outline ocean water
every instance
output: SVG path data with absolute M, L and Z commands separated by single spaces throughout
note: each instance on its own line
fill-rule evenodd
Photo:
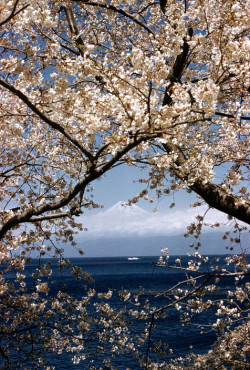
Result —
M 96 293 L 106 292 L 110 289 L 114 291 L 113 299 L 106 301 L 116 309 L 122 308 L 123 303 L 119 298 L 118 292 L 123 289 L 134 295 L 143 289 L 142 300 L 147 300 L 155 307 L 161 307 L 171 302 L 161 294 L 186 278 L 185 271 L 156 266 L 158 257 L 140 257 L 134 261 L 124 257 L 107 258 L 74 258 L 70 260 L 72 265 L 79 266 L 85 271 L 89 273 L 93 279 L 93 283 L 86 283 L 91 289 L 95 289 Z M 166 317 L 157 320 L 151 334 L 151 342 L 165 342 L 173 352 L 166 355 L 168 360 L 189 354 L 192 346 L 192 352 L 202 354 L 209 350 L 216 339 L 215 333 L 211 331 L 205 334 L 200 334 L 201 329 L 196 324 L 205 325 L 214 319 L 214 312 L 210 311 L 197 315 L 193 321 L 195 325 L 187 325 L 179 320 L 180 314 L 175 308 L 171 308 L 166 311 Z M 79 362 L 80 364 L 73 365 L 71 359 L 73 355 L 67 352 L 60 355 L 51 354 L 47 355 L 48 364 L 58 370 L 67 369 L 99 369 L 104 368 L 102 362 L 105 357 L 112 356 L 113 369 L 139 369 L 136 358 L 129 354 L 116 355 L 108 351 L 101 354 L 95 353 L 91 358 L 93 364 L 89 365 L 89 360 Z M 72 275 L 70 270 L 65 270 L 62 275 L 58 270 L 54 270 L 53 275 L 55 283 L 49 294 L 53 296 L 60 290 L 70 294 L 77 299 L 81 299 L 83 292 L 83 281 L 77 282 Z M 220 292 L 214 292 L 211 298 L 226 299 L 227 291 L 235 289 L 234 279 L 225 278 L 220 280 Z M 129 330 L 136 336 L 145 326 L 145 320 L 135 320 Z M 26 268 L 26 273 L 29 277 L 43 261 L 34 259 Z M 157 360 L 160 356 L 151 351 L 149 356 L 153 360 Z M 182 265 L 187 266 L 189 257 L 184 256 L 182 260 Z M 219 268 L 222 267 L 224 257 L 220 256 Z M 140 350 L 146 354 L 147 342 Z M 176 257 L 172 256 L 169 261 L 170 265 L 174 263 Z M 27 361 L 26 369 L 34 368 Z M 204 272 L 208 269 L 208 265 L 203 265 Z M 14 279 L 10 272 L 9 279 Z M 214 256 L 208 258 L 213 261 Z M 30 279 L 30 288 L 33 283 Z M 96 346 L 94 340 L 92 346 Z M 29 289 L 29 281 L 27 283 Z

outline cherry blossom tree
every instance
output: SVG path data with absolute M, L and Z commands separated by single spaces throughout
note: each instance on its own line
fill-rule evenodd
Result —
M 34 292 L 27 288 L 25 280 L 25 267 L 35 250 L 38 256 L 51 255 L 57 259 L 60 272 L 71 265 L 63 257 L 63 243 L 71 243 L 75 248 L 74 233 L 83 227 L 76 220 L 83 210 L 98 207 L 92 196 L 92 183 L 118 165 L 132 165 L 150 168 L 148 178 L 143 179 L 145 190 L 135 196 L 132 203 L 154 191 L 159 198 L 183 188 L 196 193 L 200 201 L 227 214 L 230 220 L 235 219 L 234 231 L 238 233 L 231 241 L 240 244 L 239 235 L 250 221 L 250 204 L 246 187 L 249 164 L 248 154 L 249 36 L 249 1 L 196 0 L 190 1 L 84 1 L 10 0 L 0 2 L 1 62 L 0 78 L 1 142 L 1 201 L 0 256 L 7 273 L 14 272 L 16 280 L 12 285 L 4 274 L 1 278 L 2 316 L 8 324 L 1 324 L 1 334 L 5 338 L 0 353 L 6 364 L 11 362 L 11 350 L 14 341 L 20 353 L 25 346 L 30 346 L 30 352 L 14 361 L 24 361 L 26 356 L 43 365 L 43 351 L 60 352 L 66 349 L 77 353 L 76 363 L 85 357 L 84 344 L 92 326 L 105 321 L 104 315 L 113 315 L 112 331 L 123 339 L 128 337 L 126 326 L 117 324 L 126 321 L 123 314 L 104 304 L 98 306 L 96 319 L 91 321 L 87 308 L 91 306 L 93 292 L 88 290 L 80 303 L 62 292 L 49 300 L 46 296 L 53 281 L 51 262 L 41 266 L 34 277 Z M 244 254 L 232 260 L 238 265 L 236 277 L 247 275 Z M 198 238 L 205 220 L 199 215 L 197 224 L 190 225 L 188 232 Z M 75 267 L 71 273 L 78 278 L 91 278 Z M 124 340 L 124 349 L 136 352 L 132 340 Z M 226 169 L 220 182 L 216 177 L 216 172 L 223 164 Z M 185 292 L 170 305 L 176 306 L 180 300 L 189 299 L 189 293 Z M 234 340 L 235 336 L 228 331 L 220 343 Z M 245 291 L 241 295 L 238 291 L 233 293 L 237 299 L 248 299 Z M 64 316 L 67 326 L 55 320 L 57 316 Z M 235 332 L 242 334 L 246 322 L 242 319 L 243 324 Z M 147 350 L 146 367 L 150 367 L 149 354 Z M 199 284 L 192 292 L 195 297 L 200 288 Z M 205 359 L 199 358 L 199 362 L 209 361 L 210 354 Z M 104 330 L 99 340 L 106 341 Z M 111 299 L 111 292 L 101 298 Z M 73 327 L 77 327 L 77 334 L 73 334 Z M 207 308 L 206 304 L 201 304 L 202 310 Z M 43 281 L 43 276 L 48 276 L 48 281 Z M 197 272 L 196 265 L 190 269 Z M 133 317 L 140 315 L 131 311 Z M 128 300 L 126 293 L 122 298 Z

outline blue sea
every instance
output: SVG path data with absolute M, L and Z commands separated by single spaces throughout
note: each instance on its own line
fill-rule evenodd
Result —
M 128 259 L 128 257 L 88 258 L 83 257 L 70 259 L 72 266 L 80 266 L 82 270 L 88 272 L 92 278 L 93 282 L 76 281 L 69 270 L 64 270 L 62 274 L 57 271 L 53 271 L 54 286 L 48 295 L 55 295 L 60 290 L 70 294 L 76 299 L 80 299 L 83 293 L 83 283 L 98 293 L 106 292 L 110 289 L 114 291 L 114 296 L 107 302 L 118 310 L 124 303 L 120 300 L 118 292 L 122 290 L 128 291 L 132 296 L 140 291 L 142 301 L 148 300 L 152 306 L 158 307 L 168 304 L 170 300 L 161 294 L 186 278 L 185 272 L 164 267 L 156 266 L 158 257 L 138 257 L 138 259 Z M 180 321 L 180 314 L 175 308 L 171 308 L 166 311 L 166 317 L 157 320 L 151 334 L 151 343 L 160 341 L 165 342 L 172 350 L 170 354 L 167 350 L 167 360 L 174 359 L 192 352 L 201 354 L 205 353 L 216 340 L 216 334 L 210 331 L 201 335 L 201 328 L 196 324 L 203 325 L 216 321 L 213 310 L 195 316 L 193 323 L 188 325 Z M 47 358 L 48 364 L 58 370 L 67 369 L 103 369 L 103 359 L 108 356 L 112 356 L 113 369 L 123 370 L 139 368 L 136 358 L 129 354 L 116 355 L 108 352 L 101 354 L 96 353 L 92 358 L 91 366 L 88 359 L 73 366 L 71 359 L 73 357 L 72 353 L 63 352 L 61 355 L 49 354 Z M 211 298 L 226 299 L 227 291 L 235 289 L 234 279 L 225 278 L 220 280 L 220 292 L 213 292 Z M 145 320 L 134 320 L 129 330 L 136 335 L 145 327 Z M 44 260 L 33 260 L 26 268 L 26 273 L 29 277 L 36 270 L 37 266 L 43 264 Z M 155 360 L 160 357 L 150 348 L 150 359 Z M 190 257 L 184 256 L 181 265 L 186 266 Z M 219 268 L 223 266 L 224 256 L 220 256 L 220 260 L 217 264 Z M 168 265 L 172 265 L 177 257 L 171 256 Z M 148 342 L 141 349 L 145 356 Z M 27 370 L 34 368 L 26 363 Z M 213 260 L 217 256 L 209 256 L 209 260 Z M 207 272 L 208 265 L 201 267 Z

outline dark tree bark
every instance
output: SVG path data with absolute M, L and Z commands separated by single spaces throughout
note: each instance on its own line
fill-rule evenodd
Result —
M 250 224 L 250 203 L 248 199 L 241 199 L 243 198 L 234 194 L 230 194 L 220 185 L 210 182 L 204 182 L 200 179 L 197 179 L 189 188 L 197 194 L 210 206 L 235 218 L 248 224 Z M 184 174 L 181 172 L 180 168 L 184 166 L 186 159 L 179 147 L 171 143 L 167 143 L 163 145 L 164 150 L 168 153 L 173 152 L 177 154 L 177 158 L 171 169 L 171 172 L 180 179 L 184 181 L 188 173 Z
M 165 13 L 166 6 L 167 4 L 167 0 L 160 0 L 160 7 L 163 13 Z

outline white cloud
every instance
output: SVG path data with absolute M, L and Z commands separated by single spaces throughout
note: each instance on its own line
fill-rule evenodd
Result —
M 171 210 L 167 213 L 152 212 L 148 212 L 141 208 L 135 205 L 130 206 L 122 206 L 123 202 L 119 202 L 109 209 L 90 216 L 81 216 L 81 222 L 83 223 L 83 227 L 88 229 L 87 236 L 99 238 L 100 237 L 123 237 L 135 235 L 139 236 L 162 235 L 173 235 L 184 234 L 188 225 L 195 220 L 195 218 L 198 214 L 202 215 L 206 212 L 206 207 L 193 208 L 189 208 L 182 211 Z M 210 210 L 206 217 L 205 222 L 209 223 L 213 223 L 217 222 L 226 223 L 227 219 L 226 215 L 216 210 Z M 211 231 L 218 231 L 217 227 L 213 229 L 206 228 L 206 232 Z

